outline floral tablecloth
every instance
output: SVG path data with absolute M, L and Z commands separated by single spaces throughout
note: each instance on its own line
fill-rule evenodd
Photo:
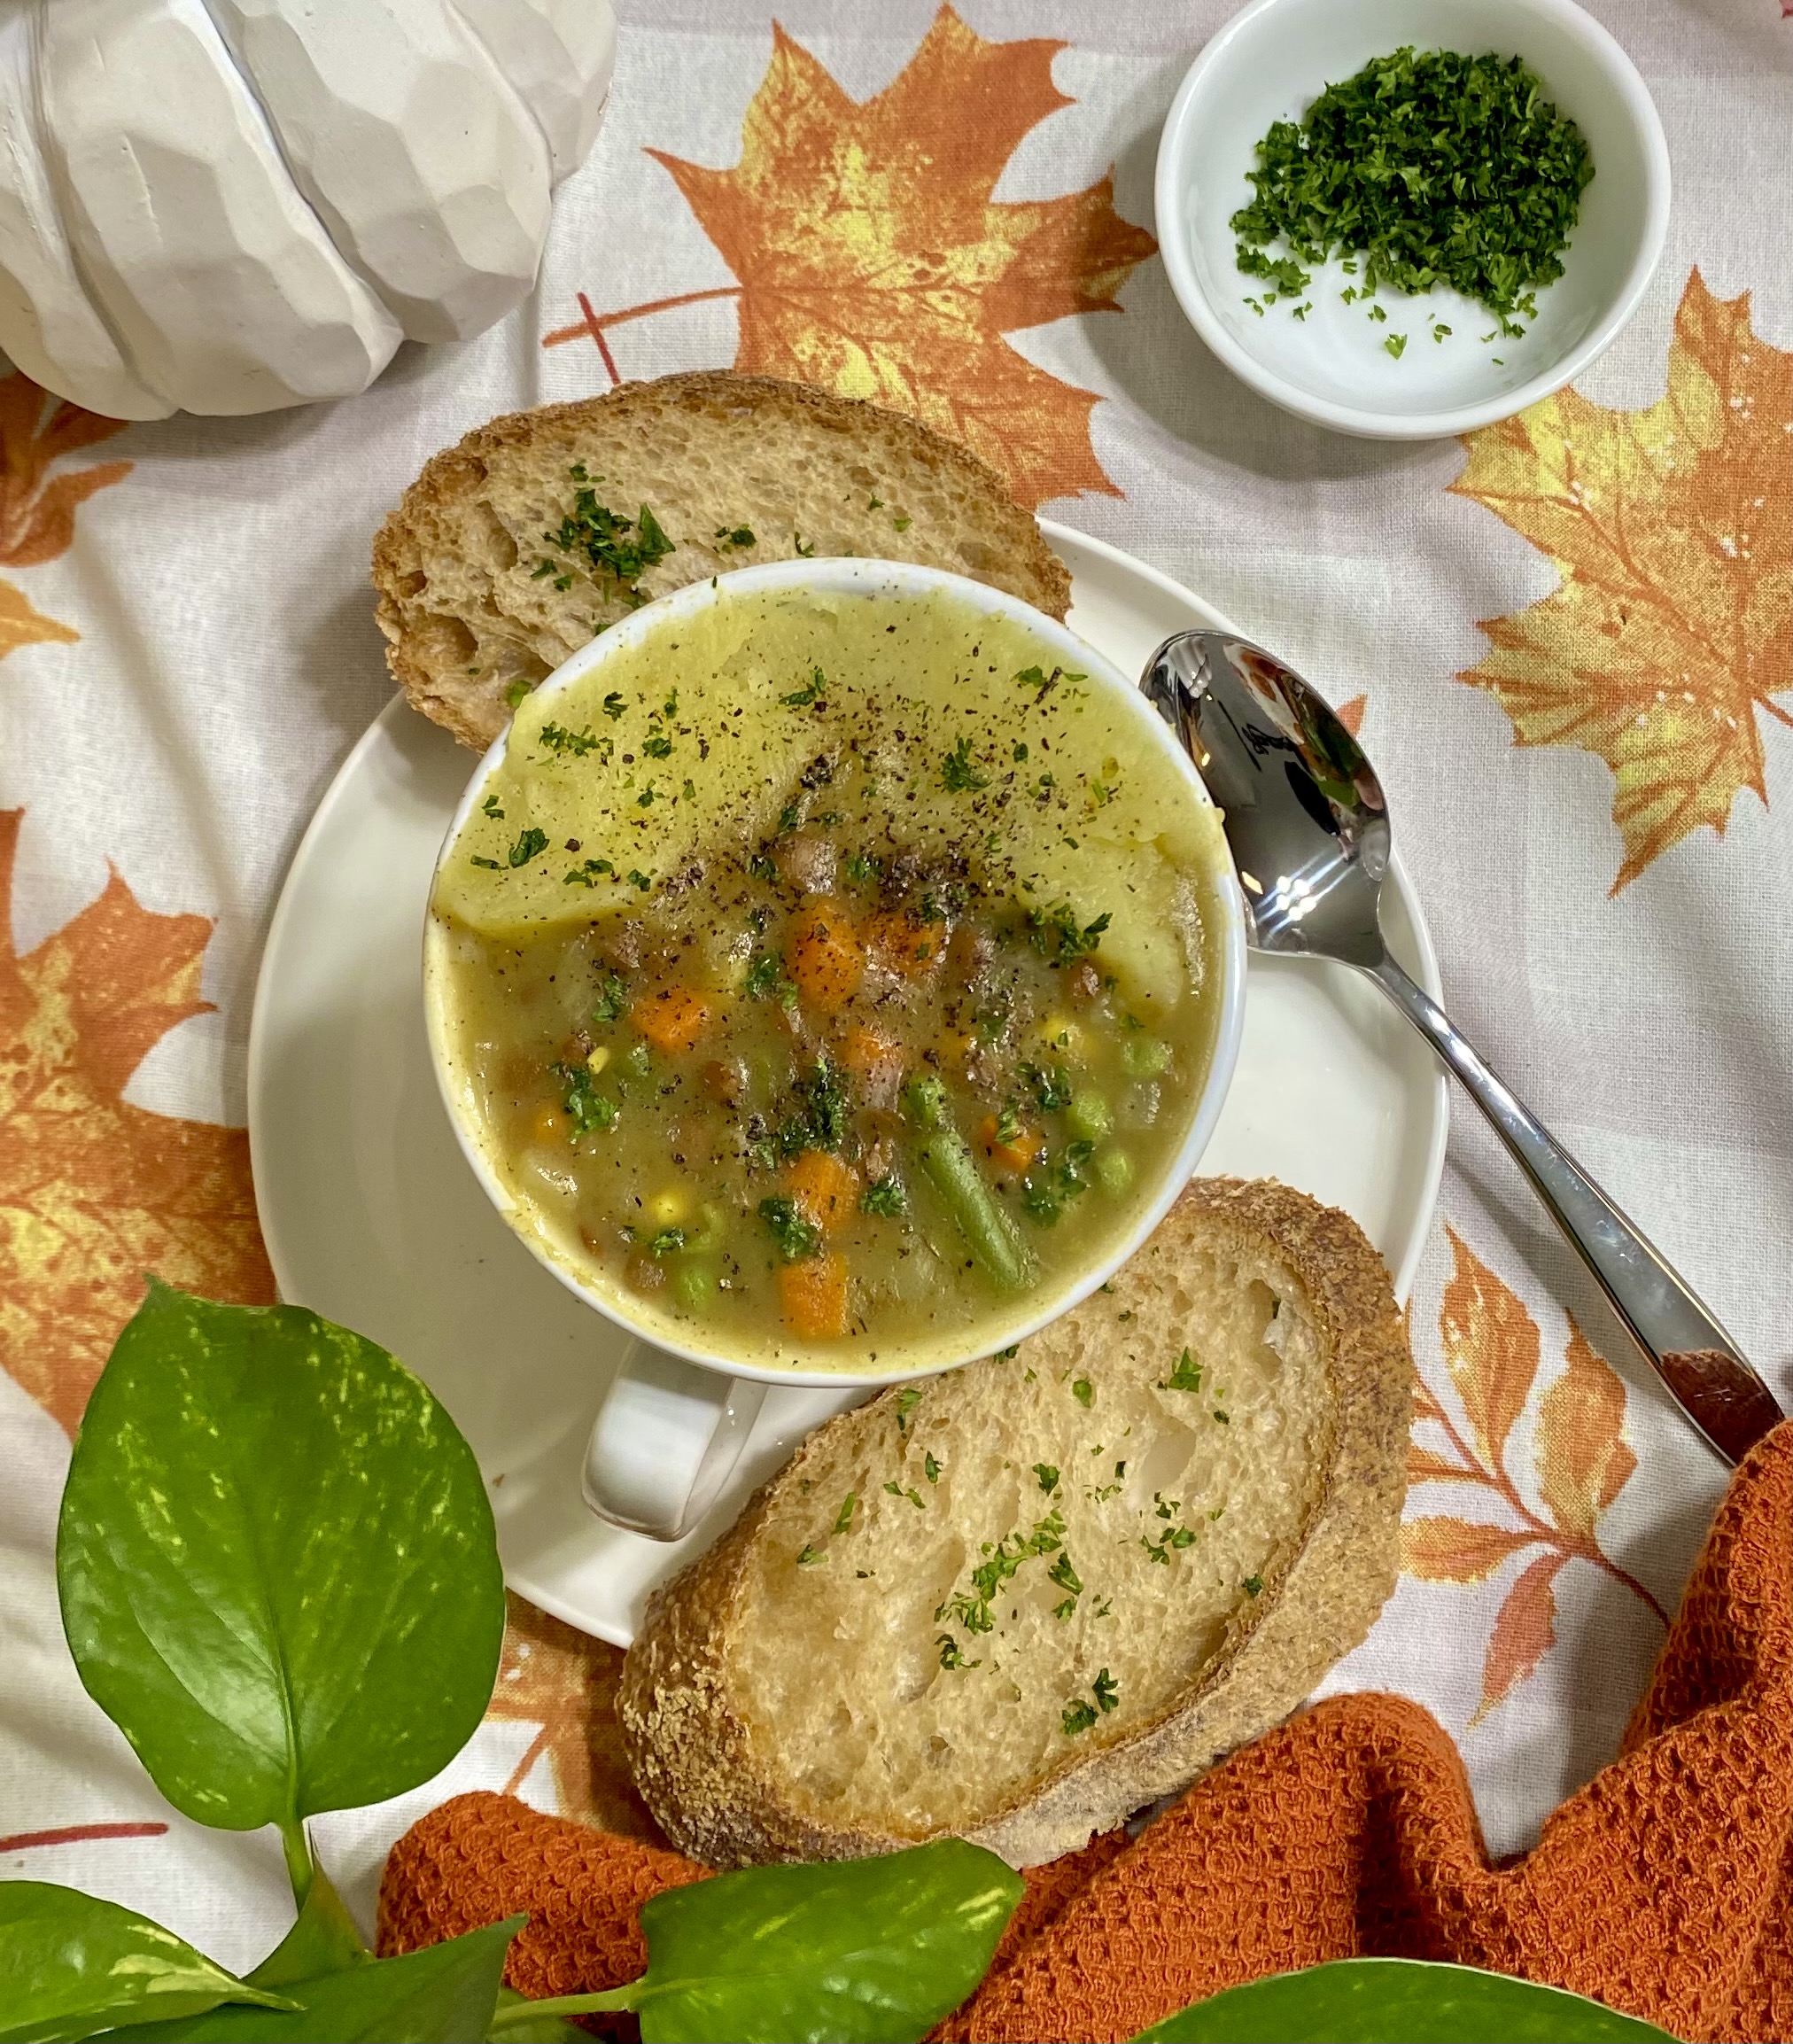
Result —
M 362 399 L 255 418 L 118 426 L 0 377 L 0 1874 L 69 1882 L 143 1908 L 234 1966 L 259 1957 L 291 1912 L 276 1838 L 205 1832 L 167 1809 L 75 1679 L 57 1620 L 51 1544 L 71 1428 L 147 1269 L 220 1298 L 271 1298 L 248 1173 L 244 1061 L 256 960 L 286 862 L 330 776 L 390 692 L 366 582 L 369 535 L 426 455 L 495 412 L 675 369 L 734 364 L 905 406 L 975 447 L 1029 504 L 1143 556 L 1199 592 L 1362 714 L 1462 1022 L 1708 1299 L 1793 1405 L 1793 240 L 1787 206 L 1792 31 L 1774 0 L 1595 0 L 1648 81 L 1667 128 L 1677 190 L 1666 255 L 1635 322 L 1576 389 L 1464 444 L 1376 445 L 1328 436 L 1259 403 L 1202 350 L 1173 303 L 1149 229 L 1156 133 L 1182 70 L 1229 11 L 1223 0 L 793 1 L 775 20 L 747 0 L 624 0 L 614 98 L 593 159 L 562 192 L 538 292 L 497 330 L 460 347 L 408 348 Z M 1411 1303 L 1420 1385 L 1402 1580 L 1378 1627 L 1328 1687 L 1393 1689 L 1430 1706 L 1461 1745 L 1491 1850 L 1524 1848 L 1548 1809 L 1609 1758 L 1659 1644 L 1725 1473 L 1671 1408 L 1491 1136 L 1459 1106 L 1438 1219 Z M 384 1847 L 415 1815 L 461 1787 L 510 1785 L 542 1807 L 641 1830 L 609 1716 L 616 1652 L 517 1603 L 488 1721 L 446 1776 L 392 1806 L 321 1823 L 323 1854 L 365 1917 Z

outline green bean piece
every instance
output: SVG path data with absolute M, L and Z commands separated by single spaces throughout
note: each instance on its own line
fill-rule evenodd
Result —
M 1136 1035 L 1126 1038 L 1122 1045 L 1121 1056 L 1123 1068 L 1129 1076 L 1137 1078 L 1151 1078 L 1162 1075 L 1170 1064 L 1172 1053 L 1169 1045 L 1161 1039 L 1147 1035 Z
M 714 1302 L 718 1288 L 718 1271 L 708 1263 L 687 1261 L 681 1263 L 674 1277 L 672 1288 L 679 1304 L 687 1310 L 697 1314 L 705 1313 Z
M 1035 1281 L 1036 1263 L 1015 1222 L 982 1178 L 973 1154 L 948 1115 L 944 1086 L 938 1080 L 924 1078 L 912 1082 L 904 1098 L 907 1117 L 924 1137 L 916 1153 L 921 1169 L 943 1201 L 977 1260 L 1003 1291 L 1024 1291 Z
M 1113 1115 L 1106 1097 L 1091 1090 L 1079 1090 L 1066 1112 L 1066 1124 L 1074 1136 L 1093 1142 L 1101 1140 L 1113 1131 Z
M 1117 1197 L 1127 1190 L 1132 1181 L 1134 1174 L 1132 1161 L 1125 1150 L 1114 1146 L 1108 1146 L 1098 1151 L 1093 1162 L 1096 1177 L 1103 1190 L 1111 1196 Z

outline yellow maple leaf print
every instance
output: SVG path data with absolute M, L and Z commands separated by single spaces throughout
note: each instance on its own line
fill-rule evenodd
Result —
M 81 636 L 77 631 L 38 611 L 21 590 L 12 583 L 0 579 L 0 658 L 25 645 L 40 642 L 74 642 Z
M 1116 494 L 1090 443 L 1089 416 L 1098 400 L 1030 364 L 1003 335 L 1078 313 L 1119 309 L 1114 293 L 1156 242 L 1114 212 L 1112 173 L 1085 190 L 1044 201 L 997 203 L 990 195 L 1019 143 L 1047 115 L 1071 103 L 1052 82 L 1054 40 L 988 43 L 944 6 L 902 74 L 871 100 L 854 102 L 817 59 L 774 24 L 773 58 L 745 116 L 739 163 L 718 171 L 655 151 L 739 281 L 739 300 L 738 370 L 803 381 L 908 413 L 970 447 L 1001 474 L 1023 505 L 1084 490 Z
M 1751 332 L 1748 293 L 1719 300 L 1694 269 L 1675 316 L 1664 398 L 1637 413 L 1601 408 L 1568 388 L 1511 419 L 1464 436 L 1470 460 L 1451 489 L 1483 504 L 1554 561 L 1563 579 L 1554 594 L 1518 614 L 1481 622 L 1493 649 L 1459 679 L 1491 691 L 1512 721 L 1517 744 L 1576 746 L 1603 759 L 1616 776 L 1613 813 L 1625 849 L 1613 894 L 1701 825 L 1722 833 L 1742 789 L 1767 801 L 1758 714 L 1793 725 L 1772 697 L 1793 687 L 1793 501 L 1785 485 L 1793 444 L 1793 356 Z
M 0 812 L 0 1364 L 72 1434 L 116 1336 L 142 1298 L 146 1271 L 215 1299 L 260 1305 L 274 1299 L 274 1286 L 255 1216 L 245 1131 L 161 1115 L 124 1100 L 124 1088 L 149 1050 L 176 1023 L 211 1006 L 198 996 L 201 961 L 212 926 L 205 917 L 146 911 L 115 873 L 101 896 L 24 957 L 14 954 L 10 936 L 10 874 L 22 812 Z

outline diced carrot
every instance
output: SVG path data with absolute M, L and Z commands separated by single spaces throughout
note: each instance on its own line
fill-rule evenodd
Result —
M 710 1022 L 711 1011 L 708 1004 L 689 989 L 676 986 L 661 989 L 645 1000 L 638 1000 L 630 1010 L 630 1021 L 639 1034 L 663 1053 L 687 1051 L 699 1040 Z
M 930 977 L 941 962 L 949 936 L 945 923 L 926 923 L 903 911 L 888 911 L 871 916 L 864 929 L 865 947 L 874 960 L 886 969 L 912 981 Z
M 998 1140 L 998 1118 L 991 1115 L 984 1118 L 977 1131 L 977 1139 L 985 1154 L 1006 1169 L 1016 1173 L 1024 1173 L 1036 1159 L 1044 1147 L 1044 1139 L 1037 1130 L 1020 1129 L 1005 1139 Z
M 547 1144 L 565 1133 L 565 1121 L 563 1115 L 550 1102 L 543 1102 L 535 1109 L 531 1121 L 531 1132 L 534 1140 Z
M 806 1219 L 827 1234 L 848 1223 L 855 1210 L 859 1180 L 851 1168 L 825 1151 L 806 1148 L 794 1161 L 788 1174 L 790 1197 Z
M 785 963 L 803 1000 L 820 1014 L 832 1014 L 845 1004 L 858 986 L 865 967 L 864 954 L 851 916 L 839 902 L 823 896 L 805 904 L 794 916 L 785 951 Z
M 782 1265 L 778 1272 L 781 1309 L 786 1325 L 792 1333 L 809 1339 L 826 1339 L 843 1335 L 848 1330 L 848 1267 L 843 1256 L 831 1253 Z
M 888 1104 L 901 1080 L 908 1059 L 900 1043 L 867 1026 L 855 1025 L 842 1042 L 840 1055 L 842 1067 L 860 1083 L 868 1099 Z

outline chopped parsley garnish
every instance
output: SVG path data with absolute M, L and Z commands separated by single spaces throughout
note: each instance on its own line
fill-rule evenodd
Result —
M 918 1509 L 925 1509 L 925 1502 L 918 1491 L 912 1488 L 906 1488 L 894 1481 L 885 1482 L 883 1488 L 886 1492 L 901 1498 L 905 1498 Z
M 948 792 L 975 792 L 989 787 L 988 776 L 979 772 L 973 759 L 968 737 L 961 736 L 952 749 L 943 756 L 942 766 L 942 786 Z
M 592 1132 L 610 1130 L 616 1123 L 621 1109 L 616 1101 L 599 1092 L 596 1076 L 586 1064 L 556 1064 L 550 1069 L 563 1080 L 563 1108 L 570 1123 L 570 1139 L 575 1142 Z
M 837 1514 L 833 1528 L 833 1533 L 839 1534 L 849 1531 L 857 1502 L 857 1493 L 850 1491 L 845 1496 Z
M 924 1451 L 924 1473 L 926 1479 L 931 1485 L 936 1483 L 943 1466 L 931 1452 Z
M 1118 1706 L 1118 1685 L 1106 1667 L 1099 1671 L 1091 1686 L 1098 1709 L 1106 1714 Z
M 538 735 L 539 742 L 558 756 L 584 757 L 609 742 L 602 739 L 586 727 L 576 733 L 553 721 L 543 725 Z
M 572 510 L 556 529 L 546 531 L 543 537 L 563 555 L 582 555 L 592 569 L 614 579 L 632 598 L 637 595 L 635 587 L 645 571 L 676 549 L 650 509 L 642 503 L 634 520 L 619 515 L 599 503 L 591 487 L 578 488 Z
M 1201 1366 L 1194 1358 L 1191 1348 L 1184 1347 L 1173 1371 L 1168 1378 L 1160 1381 L 1157 1387 L 1197 1392 L 1200 1389 L 1202 1374 Z
M 1546 97 L 1541 83 L 1519 58 L 1416 51 L 1406 45 L 1323 90 L 1298 122 L 1275 121 L 1258 144 L 1254 199 L 1232 215 L 1238 269 L 1271 285 L 1264 299 L 1300 298 L 1311 281 L 1307 268 L 1346 251 L 1361 256 L 1364 296 L 1384 285 L 1419 294 L 1442 283 L 1490 307 L 1503 334 L 1519 335 L 1518 319 L 1536 315 L 1535 290 L 1557 277 L 1593 165 L 1582 132 Z
M 848 880 L 857 884 L 864 884 L 875 882 L 881 878 L 882 869 L 881 863 L 876 857 L 856 851 L 849 853 L 844 862 L 844 868 Z
M 909 1386 L 899 1393 L 896 1401 L 895 1407 L 899 1435 L 906 1436 L 910 1419 L 923 1396 L 921 1389 Z
M 1263 1584 L 1261 1577 L 1254 1574 L 1243 1580 L 1242 1585 L 1247 1595 L 1254 1598 L 1262 1593 Z
M 1093 1386 L 1087 1378 L 1080 1378 L 1073 1381 L 1071 1389 L 1074 1398 L 1087 1410 L 1091 1407 L 1093 1401 Z
M 1083 1586 L 1072 1564 L 1067 1552 L 1063 1552 L 1047 1571 L 1050 1581 L 1067 1593 L 1066 1598 L 1054 1607 L 1054 1616 L 1061 1620 L 1068 1619 L 1073 1613 Z
M 792 1083 L 798 1110 L 782 1124 L 778 1134 L 780 1146 L 788 1155 L 805 1146 L 836 1152 L 842 1146 L 850 1131 L 850 1100 L 844 1075 L 824 1055 Z
M 1057 1467 L 1037 1462 L 1032 1468 L 1042 1490 L 1049 1496 L 1059 1487 L 1060 1472 Z
M 1023 1562 L 1031 1557 L 1054 1552 L 1062 1548 L 1065 1526 L 1062 1513 L 1055 1510 L 1036 1524 L 1026 1537 L 1017 1530 L 993 1545 L 985 1543 L 985 1558 L 971 1572 L 971 1592 L 959 1592 L 940 1605 L 934 1613 L 936 1622 L 951 1617 L 972 1635 L 993 1630 L 991 1604 L 1004 1584 L 1017 1573 Z
M 1402 354 L 1407 345 L 1407 336 L 1403 334 L 1395 334 L 1386 338 L 1383 344 L 1384 348 L 1392 356 L 1397 359 Z
M 488 795 L 482 805 L 483 812 L 487 816 L 495 820 L 503 820 L 505 812 L 500 804 L 496 793 Z
M 479 855 L 473 855 L 470 862 L 476 867 L 495 871 L 501 871 L 502 867 L 498 860 Z
M 802 558 L 812 558 L 816 549 L 813 541 L 806 544 L 803 540 L 801 534 L 794 529 L 793 533 L 793 545 L 796 555 Z
M 982 1666 L 981 1659 L 966 1660 L 959 1644 L 951 1634 L 943 1632 L 937 1636 L 936 1643 L 940 1649 L 939 1664 L 943 1669 L 957 1670 Z
M 757 999 L 765 998 L 776 991 L 783 977 L 781 961 L 773 954 L 761 954 L 750 961 L 744 981 L 744 991 L 749 998 Z
M 673 750 L 672 741 L 663 734 L 655 733 L 643 741 L 642 750 L 645 756 L 651 758 L 663 759 L 670 757 Z
M 611 1023 L 618 1020 L 628 1009 L 630 1002 L 626 983 L 619 975 L 613 972 L 607 975 L 599 983 L 597 997 L 593 1011 L 593 1020 L 602 1023 Z
M 781 1255 L 786 1262 L 796 1262 L 818 1254 L 821 1245 L 821 1232 L 808 1220 L 789 1197 L 772 1194 L 760 1201 L 757 1210 L 770 1230 Z
M 612 721 L 620 719 L 625 711 L 626 704 L 620 692 L 613 690 L 607 693 L 602 706 L 602 713 Z
M 548 842 L 547 833 L 539 828 L 530 826 L 520 832 L 507 853 L 508 863 L 510 867 L 516 868 L 527 864 L 547 848 Z
M 508 707 L 515 710 L 532 689 L 532 684 L 525 679 L 519 678 L 508 684 L 504 691 L 504 700 Z
M 1068 1073 L 1061 1067 L 1042 1067 L 1024 1062 L 1019 1068 L 1020 1076 L 1031 1088 L 1042 1112 L 1060 1111 L 1069 1107 L 1073 1099 L 1074 1088 Z
M 1075 1737 L 1092 1728 L 1098 1721 L 1098 1713 L 1094 1706 L 1086 1701 L 1077 1700 L 1065 1706 L 1061 1715 L 1061 1727 L 1066 1737 Z
M 819 1549 L 807 1543 L 796 1557 L 796 1565 L 800 1567 L 815 1566 L 826 1561 L 826 1548 Z
M 1035 950 L 1058 966 L 1071 963 L 1097 951 L 1102 936 L 1110 927 L 1112 917 L 1106 912 L 1081 927 L 1068 904 L 1061 904 L 1049 910 L 1031 910 L 1028 918 L 1028 930 Z
M 757 545 L 756 536 L 749 525 L 740 525 L 733 528 L 724 527 L 716 529 L 714 538 L 722 548 L 728 549 L 749 548 Z
M 649 1255 L 656 1258 L 682 1249 L 686 1246 L 687 1232 L 682 1227 L 670 1226 L 657 1231 L 650 1240 L 648 1247 Z
M 1222 1410 L 1216 1408 L 1212 1414 L 1214 1420 L 1223 1425 L 1230 1425 L 1230 1415 Z
M 888 1175 L 867 1185 L 859 1202 L 862 1212 L 882 1217 L 901 1217 L 908 1213 L 908 1201 L 905 1188 L 895 1175 Z
M 1153 1562 L 1168 1566 L 1171 1553 L 1192 1546 L 1197 1536 L 1192 1529 L 1185 1526 L 1178 1526 L 1168 1528 L 1156 1544 L 1142 1534 L 1139 1543 L 1146 1550 Z
M 1061 1204 L 1049 1184 L 1029 1176 L 1022 1180 L 1022 1203 L 1025 1213 L 1037 1225 L 1050 1228 L 1061 1217 Z
M 781 696 L 780 701 L 787 706 L 802 708 L 816 705 L 825 701 L 827 681 L 824 672 L 819 665 L 813 667 L 809 680 L 792 691 Z

